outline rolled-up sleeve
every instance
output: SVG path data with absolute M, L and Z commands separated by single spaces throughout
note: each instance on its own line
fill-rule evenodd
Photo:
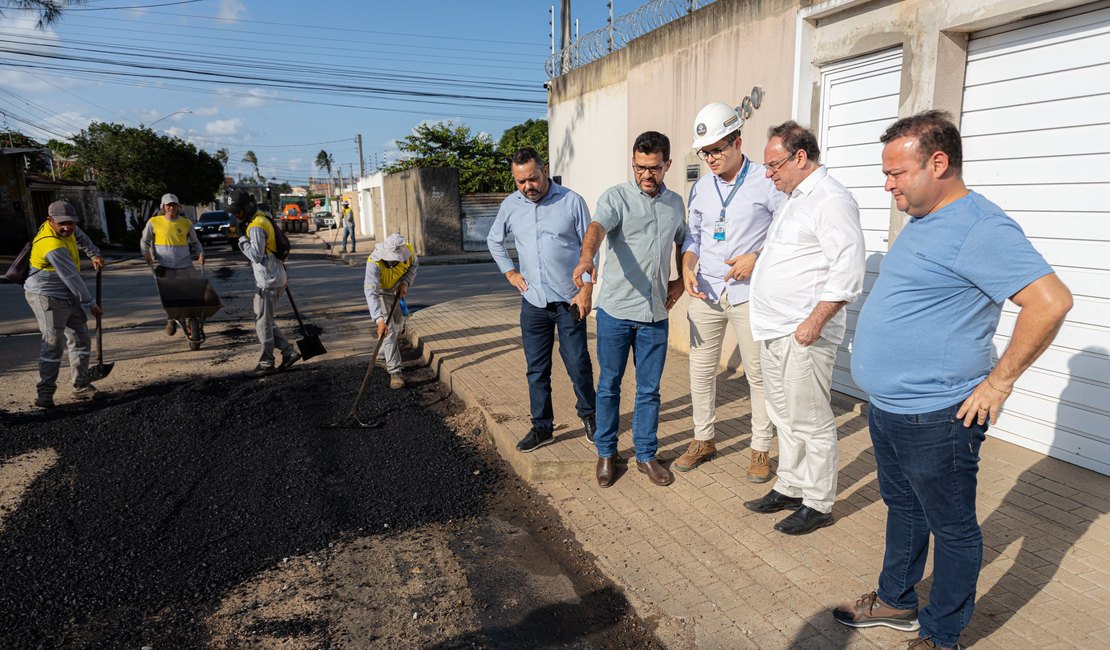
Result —
M 703 216 L 701 210 L 691 207 L 688 212 L 688 226 L 685 238 L 682 244 L 682 253 L 690 252 L 700 258 L 701 254 L 701 226 Z M 693 206 L 696 195 L 696 184 L 691 190 L 687 204 Z
M 818 211 L 817 230 L 821 249 L 829 264 L 829 273 L 818 300 L 829 302 L 854 302 L 862 293 L 865 270 L 866 250 L 857 205 L 849 199 L 842 197 L 832 197 L 823 203 Z

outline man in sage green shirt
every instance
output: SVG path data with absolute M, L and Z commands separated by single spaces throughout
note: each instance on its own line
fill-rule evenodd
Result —
M 685 207 L 681 197 L 663 185 L 663 178 L 671 163 L 669 139 L 661 133 L 649 131 L 640 135 L 634 143 L 632 161 L 635 183 L 619 183 L 602 194 L 583 242 L 579 263 L 571 274 L 577 286 L 581 286 L 583 273 L 595 277 L 594 259 L 603 239 L 607 247 L 597 304 L 597 351 L 599 370 L 596 413 L 597 483 L 604 488 L 613 482 L 619 420 L 620 389 L 630 350 L 635 355 L 636 393 L 632 430 L 638 470 L 647 475 L 652 483 L 665 486 L 673 482 L 673 475 L 656 461 L 660 384 L 668 342 L 668 312 L 684 290 L 681 279 L 670 280 L 672 258 L 681 269 L 681 247 L 686 234 Z

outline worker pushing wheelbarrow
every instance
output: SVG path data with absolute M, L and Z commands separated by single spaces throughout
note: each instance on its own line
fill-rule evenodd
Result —
M 190 220 L 181 215 L 181 207 L 176 194 L 164 194 L 161 200 L 161 213 L 152 217 L 147 222 L 140 241 L 140 248 L 144 258 L 152 267 L 163 306 L 167 313 L 166 334 L 172 337 L 180 326 L 186 336 L 191 350 L 198 350 L 205 339 L 203 328 L 205 320 L 221 308 L 219 298 L 204 274 L 204 251 Z M 193 264 L 194 255 L 202 268 L 198 271 Z

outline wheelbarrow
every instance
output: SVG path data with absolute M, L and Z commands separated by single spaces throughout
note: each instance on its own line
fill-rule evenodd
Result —
M 205 320 L 221 309 L 222 305 L 216 291 L 203 273 L 203 264 L 199 272 L 191 269 L 179 270 L 155 266 L 153 270 L 163 308 L 169 317 L 183 326 L 191 351 L 199 350 L 205 339 L 203 327 Z

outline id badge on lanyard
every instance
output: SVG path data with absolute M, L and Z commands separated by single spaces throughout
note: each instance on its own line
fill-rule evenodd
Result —
M 718 184 L 714 180 L 714 185 L 722 204 L 722 206 L 718 220 L 714 223 L 713 238 L 716 241 L 725 241 L 726 236 L 725 225 L 726 210 L 733 199 L 736 193 L 743 183 L 750 167 L 750 160 L 745 157 L 744 163 L 727 198 L 722 196 Z

